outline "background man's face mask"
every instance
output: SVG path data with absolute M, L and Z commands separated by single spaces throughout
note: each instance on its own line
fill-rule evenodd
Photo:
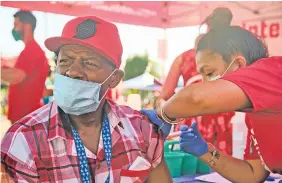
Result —
M 233 63 L 236 59 L 233 59 L 232 61 L 227 68 L 223 74 L 224 75 L 218 75 L 210 79 L 210 81 L 212 81 L 222 78 L 227 72 Z
M 100 105 L 101 101 L 107 93 L 108 89 L 100 99 L 100 94 L 101 86 L 115 73 L 116 69 L 103 81 L 105 82 L 100 83 L 85 81 L 71 78 L 57 73 L 55 74 L 54 89 L 54 96 L 56 103 L 65 113 L 75 115 L 80 115 L 96 111 Z
M 20 33 L 21 32 L 14 29 L 12 31 L 12 35 L 16 42 L 17 41 L 22 40 L 22 38 Z

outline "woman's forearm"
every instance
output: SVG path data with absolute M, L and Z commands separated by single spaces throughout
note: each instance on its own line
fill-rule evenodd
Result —
M 204 110 L 203 109 L 203 105 L 204 107 L 203 101 L 199 98 L 193 93 L 193 85 L 183 88 L 182 89 L 174 95 L 167 101 L 165 103 L 163 106 L 166 115 L 170 118 L 190 117 L 203 115 Z
M 210 82 L 193 84 L 182 89 L 173 96 L 167 101 L 165 103 L 163 107 L 165 114 L 170 118 L 190 117 L 195 116 L 199 116 L 207 114 L 221 113 L 226 112 L 230 112 L 251 107 L 251 104 L 248 98 L 241 88 L 231 82 L 220 79 L 216 81 Z
M 230 181 L 236 183 L 258 183 L 262 182 L 266 179 L 269 174 L 264 168 L 261 163 L 260 159 L 248 161 L 241 160 L 224 154 L 222 153 L 218 153 L 220 154 L 219 158 L 214 158 L 214 164 L 210 167 L 212 168 L 218 173 Z M 207 153 L 200 157 L 200 159 L 209 165 L 212 165 L 208 162 L 212 157 L 211 153 L 207 152 L 209 153 Z

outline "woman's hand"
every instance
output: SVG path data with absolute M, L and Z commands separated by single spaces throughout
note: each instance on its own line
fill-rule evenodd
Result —
M 181 149 L 185 152 L 193 155 L 197 157 L 199 157 L 203 155 L 208 152 L 208 147 L 207 142 L 205 142 L 197 128 L 197 122 L 195 122 L 191 125 L 190 129 L 187 125 L 182 125 L 180 128 L 180 145 Z
M 163 134 L 165 139 L 166 139 L 169 134 L 171 130 L 172 125 L 169 124 L 164 122 L 159 118 L 156 110 L 148 110 L 142 109 L 140 112 L 147 116 L 151 122 L 159 127 Z

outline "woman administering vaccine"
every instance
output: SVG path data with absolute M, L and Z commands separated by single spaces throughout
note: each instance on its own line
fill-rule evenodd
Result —
M 199 130 L 206 141 L 211 143 L 223 153 L 231 155 L 232 153 L 232 127 L 231 120 L 235 114 L 235 112 L 230 112 L 228 113 L 210 114 L 196 117 L 186 118 L 182 122 L 174 126 L 174 131 L 178 131 L 183 124 L 187 125 L 191 125 L 192 121 L 197 121 Z M 162 93 L 161 94 L 164 100 L 167 100 L 175 94 L 175 90 L 179 79 L 182 76 L 185 86 L 194 83 L 202 81 L 202 77 L 198 75 L 196 68 L 196 48 L 199 41 L 203 36 L 205 34 L 200 34 L 196 39 L 195 43 L 194 48 L 184 52 L 175 59 L 171 66 L 162 89 Z M 206 24 L 208 31 L 212 31 L 220 26 L 230 26 L 233 16 L 231 11 L 227 8 L 222 7 L 218 7 L 208 16 L 202 24 Z
M 259 38 L 250 32 L 237 26 L 228 26 L 224 27 L 219 27 L 203 36 L 199 42 L 196 52 L 197 71 L 202 75 L 204 82 L 191 85 L 186 87 L 178 92 L 154 113 L 153 111 L 142 111 L 150 117 L 152 122 L 158 125 L 165 135 L 169 134 L 170 124 L 178 123 L 178 118 L 184 118 L 194 116 L 235 111 L 242 111 L 246 112 L 246 124 L 248 128 L 248 135 L 244 158 L 244 160 L 237 159 L 220 152 L 210 144 L 206 143 L 201 136 L 197 128 L 197 123 L 192 124 L 191 127 L 186 126 L 182 126 L 180 130 L 180 147 L 186 152 L 195 155 L 205 162 L 221 175 L 232 182 L 253 183 L 263 182 L 268 176 L 270 172 L 282 174 L 282 67 L 282 56 L 278 56 L 268 57 L 268 53 L 265 45 Z

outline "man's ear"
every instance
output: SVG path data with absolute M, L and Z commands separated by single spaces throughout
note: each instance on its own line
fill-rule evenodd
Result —
M 123 71 L 118 69 L 119 70 L 116 70 L 114 74 L 113 74 L 111 78 L 112 78 L 112 82 L 110 84 L 110 88 L 114 88 L 119 84 L 122 79 L 124 75 L 124 72 Z
M 28 34 L 29 35 L 31 33 L 33 33 L 32 26 L 31 24 L 23 24 L 23 28 L 24 34 Z

